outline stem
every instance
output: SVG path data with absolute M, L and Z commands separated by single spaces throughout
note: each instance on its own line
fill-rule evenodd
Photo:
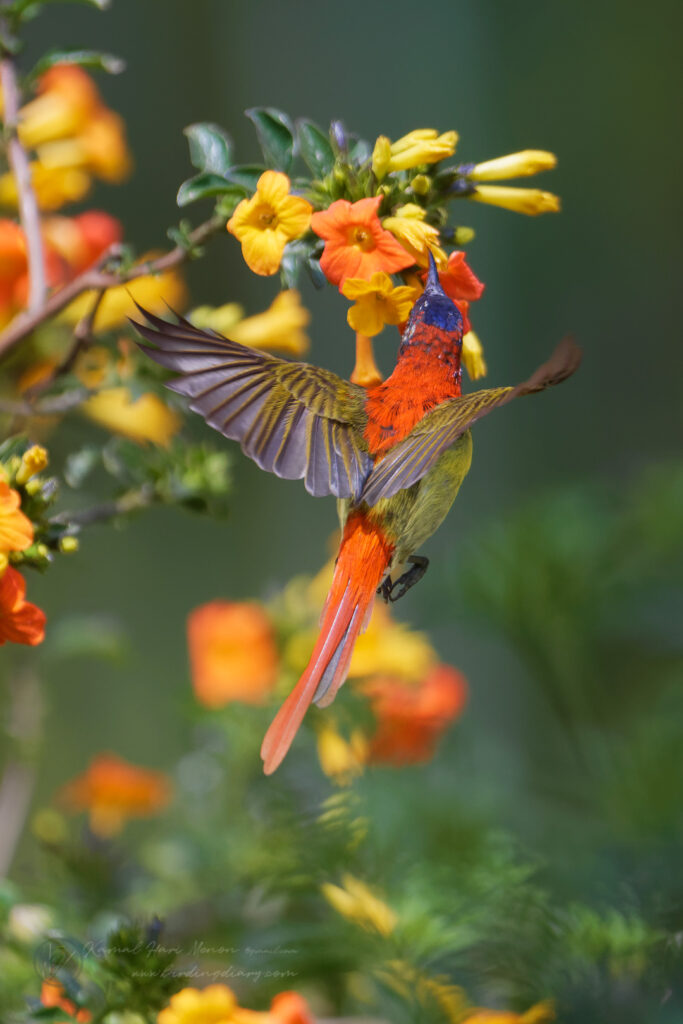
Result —
M 54 517 L 51 522 L 70 526 L 88 526 L 98 522 L 102 522 L 139 509 L 151 506 L 157 500 L 152 488 L 148 487 L 143 487 L 137 490 L 132 490 L 126 493 L 116 500 L 73 512 L 63 512 Z
M 366 388 L 370 388 L 382 383 L 383 378 L 375 362 L 371 337 L 356 333 L 356 363 L 350 378 L 351 382 Z
M 38 679 L 32 672 L 26 671 L 10 684 L 10 703 L 6 732 L 14 748 L 8 756 L 0 783 L 0 820 L 2 824 L 0 831 L 0 877 L 5 877 L 10 869 L 29 809 L 36 776 L 35 756 L 41 730 L 42 702 Z
M 182 264 L 189 257 L 191 248 L 202 243 L 224 226 L 225 218 L 214 216 L 188 234 L 189 246 L 177 246 L 158 258 L 140 263 L 123 272 L 103 269 L 112 258 L 117 255 L 120 248 L 118 244 L 106 252 L 96 266 L 85 271 L 75 279 L 53 293 L 38 310 L 18 315 L 0 336 L 0 358 L 7 353 L 37 327 L 57 314 L 82 293 L 89 290 L 105 290 L 131 281 L 146 275 L 160 273 Z
M 28 260 L 29 282 L 28 313 L 34 313 L 44 305 L 47 294 L 47 287 L 39 209 L 31 181 L 31 172 L 27 154 L 17 135 L 20 98 L 14 61 L 7 53 L 0 62 L 0 81 L 2 85 L 4 105 L 4 122 L 8 162 L 16 184 L 20 219 L 26 240 Z

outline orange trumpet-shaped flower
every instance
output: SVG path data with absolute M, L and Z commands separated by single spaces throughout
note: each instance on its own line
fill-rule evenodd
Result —
M 102 753 L 95 758 L 84 773 L 65 785 L 60 792 L 60 799 L 74 810 L 85 810 L 89 811 L 90 825 L 93 832 L 103 837 L 115 835 L 121 830 L 127 818 L 150 816 L 163 808 L 169 801 L 171 792 L 169 780 L 163 773 L 139 767 L 126 761 L 111 753 Z
M 467 684 L 461 673 L 448 665 L 438 665 L 417 685 L 392 677 L 380 677 L 369 681 L 359 688 L 368 696 L 378 724 L 376 733 L 370 740 L 370 761 L 398 764 L 426 762 L 433 756 L 438 739 L 446 728 L 462 711 L 467 697 Z
M 44 612 L 35 605 L 25 600 L 26 584 L 21 574 L 12 567 L 7 567 L 0 577 L 0 645 L 10 642 L 35 646 L 41 643 L 44 638 L 44 631 L 46 618 Z
M 484 283 L 479 280 L 466 262 L 466 253 L 462 251 L 454 251 L 449 256 L 446 269 L 439 274 L 439 281 L 446 294 L 455 301 L 459 300 L 476 301 L 481 297 L 485 287 Z
M 58 1007 L 66 1012 L 80 1024 L 87 1024 L 91 1021 L 92 1017 L 91 1013 L 86 1009 L 78 1009 L 72 1001 L 66 998 L 63 986 L 55 979 L 51 978 L 45 980 L 42 985 L 41 990 L 40 1001 L 43 1007 Z
M 218 708 L 232 701 L 254 704 L 261 704 L 275 685 L 278 669 L 278 654 L 271 622 L 261 607 L 253 603 L 236 603 L 217 600 L 196 608 L 188 617 L 188 644 L 193 687 L 198 700 L 207 707 Z
M 34 532 L 32 523 L 20 509 L 20 496 L 17 491 L 9 487 L 6 482 L 0 480 L 0 552 L 5 553 L 24 550 L 33 543 Z
M 330 282 L 342 288 L 346 278 L 360 278 L 369 280 L 376 272 L 395 273 L 414 264 L 414 257 L 406 251 L 391 233 L 382 227 L 377 212 L 383 196 L 375 196 L 352 203 L 343 199 L 333 202 L 327 210 L 315 213 L 311 219 L 311 229 L 326 241 L 320 263 L 321 269 Z

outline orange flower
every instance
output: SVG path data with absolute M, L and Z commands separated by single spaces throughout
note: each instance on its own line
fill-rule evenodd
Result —
M 0 553 L 5 553 L 24 550 L 33 543 L 34 533 L 32 523 L 20 509 L 20 494 L 15 490 L 10 488 L 6 482 L 0 480 Z
M 382 200 L 382 195 L 351 202 L 341 199 L 333 202 L 327 210 L 315 213 L 311 220 L 311 228 L 326 242 L 320 265 L 328 280 L 341 288 L 347 277 L 369 280 L 374 273 L 382 271 L 391 274 L 414 264 L 414 258 L 400 244 L 389 231 L 382 228 L 377 212 Z
M 253 603 L 238 603 L 216 600 L 196 608 L 188 617 L 188 644 L 193 687 L 198 700 L 208 708 L 219 708 L 232 701 L 239 701 L 252 704 L 262 703 L 275 684 L 278 670 L 278 656 L 271 622 L 261 607 Z
M 164 807 L 170 799 L 170 784 L 168 778 L 162 773 L 139 767 L 128 762 L 111 753 L 103 753 L 93 759 L 85 772 L 62 788 L 59 798 L 74 810 L 88 810 L 91 830 L 102 837 L 108 837 L 119 833 L 128 817 L 149 817 Z
M 0 219 L 0 328 L 7 324 L 26 303 L 28 292 L 28 269 L 26 244 L 23 230 L 17 223 L 8 219 Z M 44 260 L 46 277 L 52 287 L 65 279 L 62 265 L 57 254 L 47 243 L 44 247 Z
M 81 1024 L 87 1024 L 91 1021 L 92 1017 L 91 1013 L 86 1009 L 78 1009 L 74 1003 L 65 997 L 63 986 L 55 979 L 50 978 L 44 981 L 41 988 L 40 1003 L 45 1007 L 57 1007 L 63 1010 Z
M 25 601 L 26 584 L 21 574 L 12 567 L 7 567 L 0 578 L 0 645 L 10 642 L 35 646 L 43 642 L 46 617 L 43 611 L 35 605 Z
M 93 210 L 85 212 L 75 217 L 56 216 L 44 219 L 43 232 L 46 239 L 68 266 L 68 279 L 73 278 L 89 267 L 113 244 L 122 240 L 123 234 L 120 222 L 110 215 L 102 211 Z
M 437 665 L 420 683 L 412 684 L 394 677 L 377 677 L 359 687 L 370 699 L 371 706 L 377 720 L 377 730 L 370 742 L 370 761 L 403 764 L 427 761 L 433 756 L 437 741 L 449 723 L 459 715 L 466 701 L 467 687 L 464 677 L 455 669 L 446 665 Z
M 462 251 L 455 251 L 450 254 L 446 270 L 438 275 L 443 289 L 454 301 L 458 300 L 477 301 L 481 296 L 485 287 L 484 283 L 479 280 L 466 262 L 466 253 Z
M 306 1002 L 299 994 L 293 991 L 285 991 L 275 996 L 272 1000 L 270 1010 L 273 1020 L 272 1024 L 314 1024 L 314 1019 Z
M 462 1019 L 462 1024 L 545 1024 L 555 1019 L 554 1007 L 551 1001 L 544 1001 L 531 1007 L 524 1013 L 519 1014 L 511 1011 L 480 1008 L 471 1010 L 466 1017 Z

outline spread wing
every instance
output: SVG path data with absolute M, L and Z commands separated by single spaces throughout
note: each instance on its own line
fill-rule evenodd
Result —
M 382 498 L 388 498 L 420 480 L 434 464 L 442 453 L 479 419 L 498 407 L 508 403 L 517 397 L 538 392 L 562 382 L 574 373 L 580 364 L 581 350 L 571 338 L 567 336 L 557 347 L 548 361 L 536 370 L 528 380 L 514 387 L 504 387 L 482 390 L 444 402 L 425 415 L 404 440 L 395 445 L 370 473 L 361 494 L 361 500 L 372 506 Z
M 325 370 L 304 363 L 290 362 L 230 341 L 216 333 L 199 330 L 182 318 L 174 325 L 138 307 L 152 327 L 134 322 L 135 328 L 156 347 L 139 345 L 156 362 L 182 375 L 166 385 L 190 399 L 190 407 L 225 436 L 239 442 L 244 452 L 262 468 L 286 479 L 304 479 L 307 490 L 314 496 L 332 495 L 357 500 L 372 464 L 362 433 L 366 422 L 364 390 Z

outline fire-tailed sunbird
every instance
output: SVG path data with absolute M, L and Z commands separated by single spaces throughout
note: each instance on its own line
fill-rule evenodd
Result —
M 402 337 L 396 368 L 386 381 L 366 390 L 322 368 L 278 358 L 192 326 L 181 318 L 175 325 L 141 310 L 152 327 L 135 324 L 142 335 L 157 347 L 141 346 L 156 362 L 181 374 L 166 386 L 190 399 L 190 407 L 226 437 L 239 441 L 244 452 L 265 470 L 287 479 L 302 479 L 312 496 L 337 496 L 342 536 L 332 583 L 322 615 L 320 632 L 307 668 L 266 732 L 261 752 L 266 774 L 274 771 L 285 756 L 310 703 L 328 706 L 345 680 L 356 639 L 368 623 L 376 591 L 394 600 L 424 573 L 428 561 L 413 554 L 444 520 L 470 467 L 472 446 L 470 427 L 478 419 L 515 398 L 541 391 L 568 378 L 579 366 L 581 351 L 570 338 L 563 339 L 549 360 L 526 381 L 514 387 L 498 387 L 461 395 L 462 316 L 441 288 L 433 259 L 424 292 L 415 304 Z M 395 570 L 409 561 L 413 565 L 396 580 Z

